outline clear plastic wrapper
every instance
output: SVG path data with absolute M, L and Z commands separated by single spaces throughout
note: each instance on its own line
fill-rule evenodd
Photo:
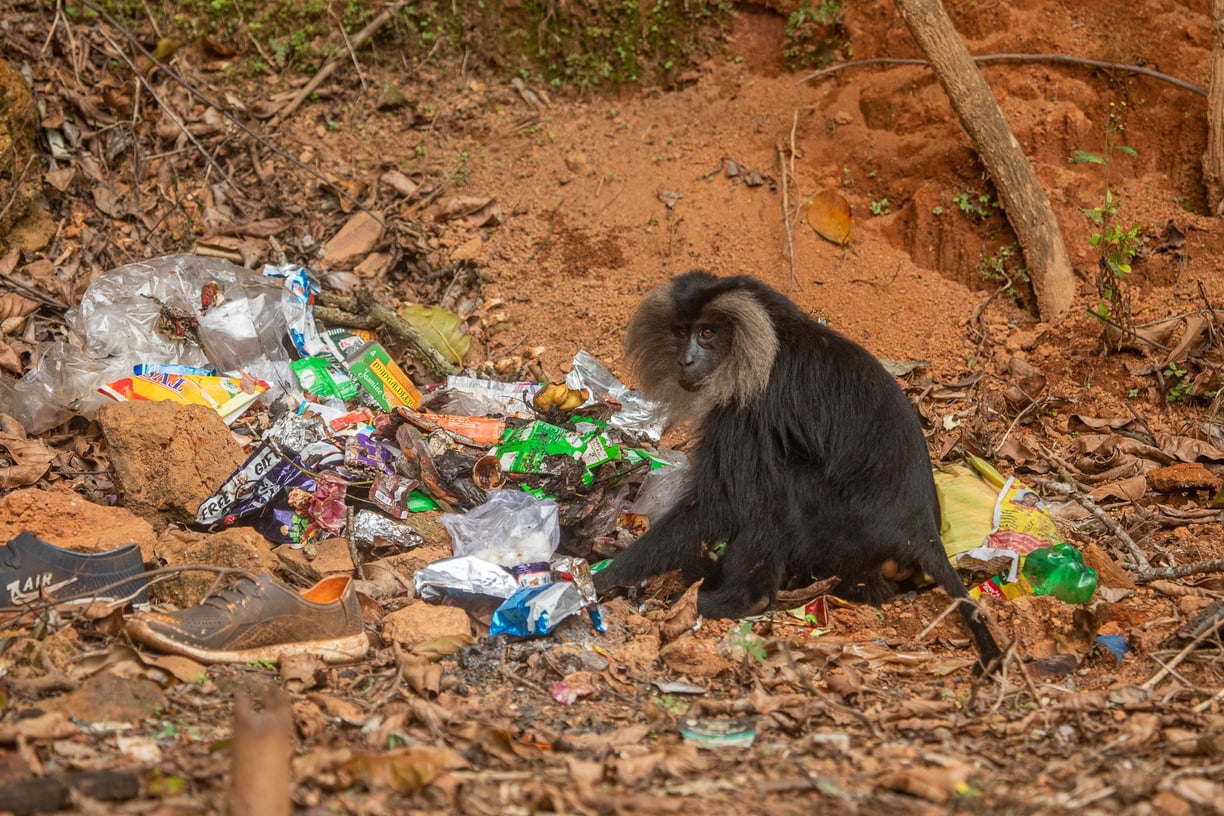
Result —
M 519 589 L 515 579 L 507 570 L 495 564 L 470 556 L 457 556 L 436 561 L 416 571 L 413 577 L 416 595 L 425 600 L 436 600 L 444 598 L 461 599 L 465 596 L 478 596 L 505 599 L 510 597 Z
M 614 377 L 596 358 L 583 350 L 574 357 L 571 370 L 565 377 L 566 386 L 575 389 L 588 388 L 595 402 L 601 402 L 608 398 L 619 405 L 620 409 L 614 412 L 609 421 L 610 425 L 636 439 L 644 438 L 658 443 L 667 424 L 667 411 L 664 404 L 647 399 L 641 392 L 630 389 Z
M 0 383 L 0 412 L 14 416 L 30 434 L 42 433 L 68 420 L 76 413 L 92 415 L 100 405 L 111 400 L 97 391 L 99 384 L 125 376 L 131 372 L 131 363 L 123 359 L 100 360 L 65 342 L 57 342 L 43 346 L 37 362 L 20 381 Z
M 556 502 L 514 490 L 489 491 L 487 502 L 463 514 L 444 514 L 440 521 L 451 535 L 455 555 L 469 555 L 508 568 L 522 564 L 549 560 L 559 545 L 560 531 Z
M 459 415 L 486 416 L 495 414 L 517 417 L 534 417 L 534 411 L 530 408 L 532 395 L 540 384 L 531 382 L 517 382 L 507 383 L 460 376 L 449 376 L 446 381 L 446 389 L 431 400 L 430 409 L 439 412 Z
M 657 520 L 669 509 L 673 506 L 683 491 L 690 475 L 690 470 L 687 456 L 684 452 L 672 449 L 660 450 L 654 457 L 671 463 L 653 468 L 643 481 L 634 500 L 628 507 L 629 512 L 641 514 L 653 520 Z

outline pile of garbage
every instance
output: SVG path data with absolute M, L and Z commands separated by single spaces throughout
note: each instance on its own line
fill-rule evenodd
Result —
M 122 267 L 96 278 L 68 320 L 82 344 L 50 347 L 17 387 L 0 395 L 0 412 L 11 414 L 36 433 L 96 409 L 105 400 L 170 400 L 209 407 L 230 424 L 257 408 L 267 417 L 246 461 L 199 506 L 194 523 L 206 530 L 249 524 L 270 541 L 303 550 L 308 559 L 323 539 L 343 538 L 355 552 L 403 552 L 422 543 L 411 514 L 441 508 L 454 554 L 415 572 L 417 596 L 469 608 L 494 604 L 491 633 L 530 636 L 546 634 L 561 621 L 586 609 L 596 630 L 602 627 L 590 572 L 674 500 L 687 472 L 683 453 L 657 448 L 666 420 L 663 408 L 617 381 L 599 361 L 580 351 L 563 383 L 499 382 L 458 375 L 419 389 L 372 333 L 315 319 L 318 284 L 303 266 L 267 266 L 257 273 L 211 257 L 169 256 Z M 1092 599 L 1097 576 L 1060 537 L 1038 495 L 977 459 L 970 467 L 938 473 L 948 555 L 965 573 L 982 572 L 973 595 L 1051 594 L 1074 604 Z M 399 313 L 424 319 L 420 343 L 436 342 L 428 351 L 459 365 L 465 338 L 429 307 L 409 307 Z
M 249 524 L 270 541 L 311 551 L 324 538 L 342 537 L 365 550 L 403 551 L 421 543 L 410 514 L 441 507 L 456 557 L 418 574 L 418 593 L 424 598 L 483 596 L 514 600 L 495 620 L 495 631 L 542 634 L 566 616 L 596 603 L 586 559 L 614 553 L 617 521 L 626 513 L 665 506 L 678 483 L 684 454 L 654 450 L 666 419 L 659 407 L 619 383 L 596 359 L 580 351 L 564 383 L 496 382 L 459 375 L 420 390 L 370 332 L 320 323 L 313 314 L 319 287 L 306 268 L 266 265 L 260 274 L 219 259 L 179 255 L 125 266 L 97 277 L 67 321 L 84 343 L 52 345 L 15 389 L 0 395 L 0 410 L 14 416 L 35 434 L 78 414 L 90 415 L 106 400 L 171 400 L 210 407 L 230 424 L 258 408 L 272 418 L 245 462 L 199 506 L 195 521 L 202 530 Z M 443 342 L 437 352 L 457 363 L 456 343 Z M 546 588 L 562 575 L 564 587 Z

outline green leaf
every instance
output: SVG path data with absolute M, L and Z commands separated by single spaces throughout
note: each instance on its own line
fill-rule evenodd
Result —
M 1105 164 L 1105 159 L 1096 154 L 1077 149 L 1070 159 L 1070 163 L 1077 164 L 1089 163 L 1096 164 Z
M 1119 145 L 1117 149 L 1133 157 L 1137 156 L 1137 152 L 1132 148 L 1128 146 L 1124 145 Z
M 398 310 L 398 315 L 419 331 L 428 342 L 451 363 L 459 365 L 471 342 L 470 336 L 460 330 L 464 322 L 457 314 L 441 308 L 416 304 L 410 304 Z

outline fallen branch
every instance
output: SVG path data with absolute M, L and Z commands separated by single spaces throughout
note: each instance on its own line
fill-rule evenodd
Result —
M 1215 621 L 1214 625 L 1206 629 L 1198 635 L 1169 661 L 1161 664 L 1161 668 L 1147 681 L 1140 688 L 1151 692 L 1159 682 L 1172 673 L 1177 666 L 1182 662 L 1205 640 L 1224 628 L 1224 617 Z
M 418 357 L 435 376 L 446 376 L 455 373 L 455 367 L 414 327 L 397 314 L 394 310 L 375 301 L 372 293 L 363 290 L 358 292 L 355 298 L 334 296 L 327 299 L 336 306 L 316 305 L 314 313 L 316 318 L 324 322 L 350 327 L 372 329 L 383 328 L 414 348 Z
M 1079 65 L 1108 70 L 1118 70 L 1150 77 L 1173 85 L 1199 95 L 1207 96 L 1207 89 L 1157 71 L 1140 66 L 1110 62 L 1062 54 L 1035 54 L 1001 53 L 971 57 L 975 63 L 1001 62 L 1043 63 L 1057 63 Z M 930 67 L 929 60 L 915 58 L 871 58 L 837 64 L 812 73 L 798 80 L 799 84 L 846 69 L 871 65 L 914 65 Z
M 1163 568 L 1151 568 L 1146 565 L 1142 570 L 1137 571 L 1131 578 L 1137 583 L 1146 583 L 1161 579 L 1179 578 L 1195 574 L 1224 572 L 1224 559 L 1205 561 L 1175 567 Z M 1132 569 L 1136 568 L 1127 566 Z
M 296 111 L 301 104 L 313 95 L 320 85 L 346 61 L 343 57 L 333 56 L 321 67 L 315 75 L 298 93 L 273 119 L 270 124 L 273 128 L 277 126 Z M 349 54 L 359 48 L 384 25 L 393 20 L 396 14 L 407 4 L 406 0 L 400 0 L 385 8 L 347 42 Z

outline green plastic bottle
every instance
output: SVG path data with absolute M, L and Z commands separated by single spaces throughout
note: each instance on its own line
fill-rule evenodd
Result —
M 1098 574 L 1094 569 L 1084 564 L 1081 553 L 1069 543 L 1063 542 L 1050 547 L 1034 550 L 1025 557 L 1021 569 L 1024 578 L 1032 587 L 1032 595 L 1049 595 L 1067 603 L 1080 604 L 1090 601 L 1098 584 Z

